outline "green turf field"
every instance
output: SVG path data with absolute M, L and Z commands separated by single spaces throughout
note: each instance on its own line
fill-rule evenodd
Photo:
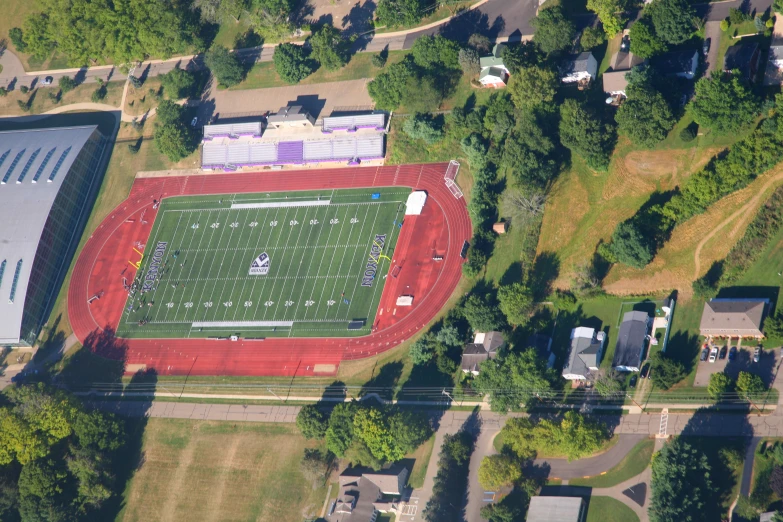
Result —
M 136 290 L 131 290 L 118 330 L 118 336 L 140 338 L 179 337 L 224 337 L 235 335 L 246 338 L 275 336 L 332 337 L 367 335 L 372 326 L 391 261 L 378 255 L 378 245 L 382 243 L 382 255 L 392 257 L 404 209 L 410 189 L 396 188 L 165 198 L 159 210 L 137 275 Z M 363 321 L 359 329 L 348 329 L 350 321 Z M 372 276 L 371 265 L 377 260 L 377 275 Z

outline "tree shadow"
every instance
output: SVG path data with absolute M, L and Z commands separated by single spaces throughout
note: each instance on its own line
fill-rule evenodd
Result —
M 96 329 L 85 338 L 82 348 L 75 353 L 65 361 L 65 365 L 59 374 L 58 378 L 71 389 L 88 388 L 94 383 L 119 383 L 124 375 L 127 359 L 128 345 L 124 339 L 116 337 L 113 329 L 108 325 L 102 330 Z
M 362 387 L 360 391 L 360 396 L 365 396 L 369 394 L 376 394 L 382 398 L 389 400 L 393 398 L 394 393 L 394 389 L 397 385 L 404 365 L 401 361 L 394 361 L 385 364 L 378 369 L 377 374 L 373 370 L 373 376 Z
M 530 275 L 529 286 L 537 300 L 543 300 L 552 293 L 552 283 L 556 280 L 559 275 L 560 267 L 560 262 L 558 254 L 554 252 L 542 252 L 535 259 Z
M 690 373 L 694 368 L 696 356 L 698 355 L 700 346 L 698 334 L 691 334 L 686 330 L 680 330 L 670 336 L 666 352 L 667 357 L 683 364 L 687 373 Z
M 44 362 L 58 353 L 61 357 L 65 344 L 66 337 L 64 332 L 58 328 L 63 316 L 60 313 L 56 318 L 52 325 L 48 329 L 46 336 L 41 343 L 32 360 L 36 365 Z
M 343 32 L 348 36 L 372 29 L 372 21 L 377 4 L 371 0 L 365 0 L 364 2 L 358 1 L 354 4 L 348 14 L 341 19 L 343 27 Z

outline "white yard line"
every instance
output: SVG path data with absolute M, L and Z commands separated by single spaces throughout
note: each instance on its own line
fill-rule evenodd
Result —
M 314 310 L 314 317 L 318 317 L 318 310 L 320 309 L 321 303 L 330 300 L 328 299 L 324 300 L 326 285 L 324 285 L 321 290 L 321 294 L 317 300 L 317 304 Z M 348 220 L 346 211 L 346 215 L 342 219 L 337 237 L 338 241 L 341 238 L 343 229 Z M 322 255 L 316 273 L 320 275 L 325 256 Z M 330 229 L 330 234 L 327 241 L 326 247 L 329 247 L 329 241 L 331 238 L 331 234 L 335 227 L 333 225 Z M 342 248 L 346 249 L 350 247 L 347 246 L 341 247 L 339 244 L 332 248 Z M 331 263 L 335 257 L 332 254 L 329 269 L 331 269 Z M 303 321 L 307 321 L 307 311 L 303 320 Z M 339 216 L 339 210 L 335 215 L 335 216 Z M 326 271 L 327 277 L 329 272 Z
M 369 320 L 371 316 L 373 307 L 373 303 L 375 303 L 375 297 L 377 293 L 378 288 L 384 288 L 386 280 L 383 276 L 386 276 L 390 270 L 387 269 L 381 278 L 380 284 L 375 284 L 372 297 L 370 301 L 369 308 L 366 316 Z M 393 222 L 391 226 L 392 230 L 388 237 L 393 237 L 396 231 L 401 231 L 401 228 L 398 228 Z M 398 232 L 394 245 L 394 250 L 396 250 L 397 245 L 396 241 L 399 240 L 400 235 Z M 377 280 L 377 276 L 381 275 L 381 271 L 379 269 L 375 276 Z M 400 212 L 399 210 L 395 216 L 396 219 L 399 219 Z M 373 321 L 369 325 L 371 328 L 373 323 L 376 316 L 372 315 Z M 380 269 L 382 259 L 379 258 L 379 262 L 378 264 Z M 391 241 L 387 241 L 387 245 L 391 243 Z M 389 262 L 389 268 L 391 268 L 391 262 Z M 379 303 L 374 306 L 379 306 Z M 403 220 L 404 218 L 404 211 L 403 213 Z M 388 249 L 386 254 L 388 256 Z M 377 283 L 379 281 L 374 281 Z
M 201 292 L 198 299 L 193 299 L 193 307 L 194 311 L 204 309 L 204 314 L 202 320 L 207 320 L 207 315 L 211 307 L 206 306 L 208 302 L 202 302 L 201 300 L 204 294 L 204 290 L 207 285 L 206 284 L 201 287 Z M 212 244 L 213 238 L 217 228 L 211 228 L 212 225 L 211 218 L 209 223 L 205 224 L 205 228 L 210 227 L 211 229 L 209 243 Z M 211 272 L 212 266 L 214 264 L 216 257 L 213 257 L 209 264 L 206 274 L 208 277 Z M 220 236 L 218 239 L 218 244 L 226 227 L 218 227 L 221 231 Z M 194 317 L 193 321 L 197 320 L 198 313 L 194 313 Z M 218 213 L 225 209 L 217 209 Z M 201 271 L 204 265 L 199 269 L 199 276 Z M 188 279 L 187 283 L 190 283 L 190 279 Z M 214 302 L 212 302 L 212 306 L 214 306 Z M 220 219 L 219 215 L 217 219 Z M 216 220 L 214 223 L 218 223 Z
M 257 242 L 260 243 L 261 231 L 263 228 L 262 223 L 258 220 L 261 213 L 261 209 L 258 209 L 254 218 L 252 221 L 246 223 L 246 225 L 250 230 L 250 235 L 247 240 L 249 244 L 255 231 L 257 234 L 258 238 Z M 245 302 L 250 302 L 252 307 L 252 297 L 244 297 L 246 282 L 243 282 L 242 288 L 239 299 L 242 304 L 242 307 L 237 306 L 232 316 L 232 320 L 236 320 L 236 315 L 239 310 L 242 309 L 246 311 L 249 306 L 245 306 Z M 233 296 L 236 288 L 236 282 L 240 278 L 236 278 L 230 294 Z M 250 223 L 256 223 L 256 227 L 250 227 Z M 241 250 L 249 250 L 253 247 L 248 247 Z M 252 254 L 254 259 L 256 254 Z
M 242 219 L 242 212 L 238 212 L 236 219 L 229 226 L 234 223 L 236 223 L 236 227 L 232 228 L 232 232 L 229 238 L 228 244 L 231 244 L 231 240 L 233 237 L 233 233 L 238 229 L 241 231 L 237 241 L 242 243 L 242 239 L 245 228 L 252 230 L 252 227 L 246 227 L 247 223 L 246 222 L 244 227 L 239 220 Z M 224 302 L 222 297 L 227 285 L 221 285 L 221 291 L 218 300 L 219 303 L 224 304 L 224 320 L 229 308 L 233 308 L 235 306 L 240 306 L 239 302 L 235 303 L 231 300 L 231 305 L 225 305 L 228 301 Z M 231 259 L 229 263 L 229 267 L 233 266 L 236 255 L 236 250 L 224 249 L 224 253 L 232 252 Z M 235 281 L 230 293 L 228 299 L 234 299 L 233 290 L 236 283 Z M 218 270 L 219 274 L 225 261 L 225 255 Z M 216 311 L 214 320 L 218 320 L 216 316 L 220 315 Z M 215 278 L 216 286 L 219 278 Z
M 369 249 L 365 252 L 365 256 L 359 266 L 360 268 L 359 274 L 354 276 L 356 277 L 354 288 L 351 295 L 356 295 L 357 289 L 363 277 L 364 269 L 369 258 L 369 254 L 375 242 L 375 226 L 383 204 L 379 204 L 376 213 L 371 230 L 371 235 Z M 348 281 L 352 274 L 346 274 L 346 285 L 350 283 Z M 377 266 L 376 268 L 376 277 L 377 275 Z M 350 312 L 350 305 L 348 310 Z
M 259 311 L 259 307 L 262 302 L 265 302 L 264 294 L 268 280 L 267 276 L 263 276 L 263 284 L 257 295 L 258 301 L 253 312 L 253 318 L 257 318 Z M 279 222 L 276 217 L 273 221 L 277 221 L 279 226 L 282 223 L 290 222 L 289 217 L 289 212 L 290 208 L 286 208 L 286 212 L 282 220 Z M 280 243 L 285 233 L 281 231 L 277 238 L 276 246 Z M 288 227 L 289 234 L 286 240 L 286 245 L 290 240 L 290 234 L 292 233 L 293 227 Z M 270 258 L 270 265 L 276 261 Z M 296 211 L 294 211 L 294 218 L 296 214 Z M 285 251 L 285 247 L 283 247 L 283 252 Z M 279 262 L 278 264 L 274 266 L 279 266 Z
M 207 221 L 209 221 L 212 214 L 212 210 L 207 210 L 198 215 L 195 221 L 191 220 L 189 227 L 192 232 L 190 243 L 191 245 L 198 232 L 199 235 L 198 246 L 200 246 L 206 235 L 206 230 L 201 230 L 201 220 L 204 212 L 207 212 Z M 179 315 L 180 308 L 183 304 L 188 302 L 192 303 L 191 309 L 193 314 L 195 315 L 197 302 L 187 300 L 187 295 L 194 296 L 196 291 L 195 286 L 187 292 L 183 292 L 182 300 L 176 307 L 175 318 Z M 183 280 L 189 282 L 194 269 L 197 263 L 197 258 L 188 258 L 184 260 L 190 264 L 185 270 L 187 270 L 187 275 Z M 184 322 L 193 322 L 187 318 L 190 312 L 186 307 L 184 315 Z M 191 228 L 194 224 L 198 224 L 199 228 L 195 229 Z M 201 269 L 201 265 L 199 265 L 199 272 Z M 181 276 L 186 274 L 180 272 Z
M 234 227 L 230 226 L 235 222 L 238 224 L 231 216 L 231 212 L 229 209 L 226 215 L 226 222 L 220 224 L 221 234 L 217 244 L 220 245 L 226 228 L 230 228 L 230 232 L 227 244 L 229 244 L 232 237 L 235 231 L 239 226 Z M 213 303 L 211 307 L 205 307 L 208 312 L 212 312 L 213 321 L 215 319 L 221 306 L 226 307 L 221 299 L 209 301 Z M 218 265 L 216 274 L 219 274 L 225 262 L 227 253 L 224 250 L 224 254 L 220 258 L 220 264 Z M 212 291 L 208 294 L 210 299 L 214 299 L 213 295 L 217 284 L 214 277 L 210 277 L 211 281 L 213 282 Z M 204 284 L 204 289 L 202 292 L 202 296 L 209 284 L 209 282 Z M 214 263 L 211 264 L 209 274 L 211 274 Z M 239 212 L 237 212 L 237 219 L 239 215 Z

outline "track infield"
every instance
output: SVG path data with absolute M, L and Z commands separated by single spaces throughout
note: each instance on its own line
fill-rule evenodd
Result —
M 144 258 L 130 293 L 116 334 L 124 338 L 259 337 L 338 337 L 367 335 L 371 330 L 401 226 L 410 189 L 396 187 L 388 188 L 180 197 L 163 199 L 157 214 L 149 241 L 144 247 Z

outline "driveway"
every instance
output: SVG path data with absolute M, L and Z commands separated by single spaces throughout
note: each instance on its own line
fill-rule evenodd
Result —
M 302 105 L 316 118 L 327 116 L 337 109 L 371 109 L 374 104 L 367 91 L 367 79 L 354 80 L 308 85 L 302 85 L 250 90 L 216 90 L 212 96 L 206 95 L 199 107 L 199 121 L 206 121 L 218 115 L 221 119 L 254 115 L 268 111 L 275 112 L 281 107 L 288 105 Z
M 709 21 L 705 23 L 705 39 L 710 39 L 711 45 L 708 54 L 705 59 L 706 63 L 706 75 L 708 76 L 712 71 L 716 70 L 717 64 L 718 51 L 720 46 L 720 39 L 721 33 L 719 21 Z

